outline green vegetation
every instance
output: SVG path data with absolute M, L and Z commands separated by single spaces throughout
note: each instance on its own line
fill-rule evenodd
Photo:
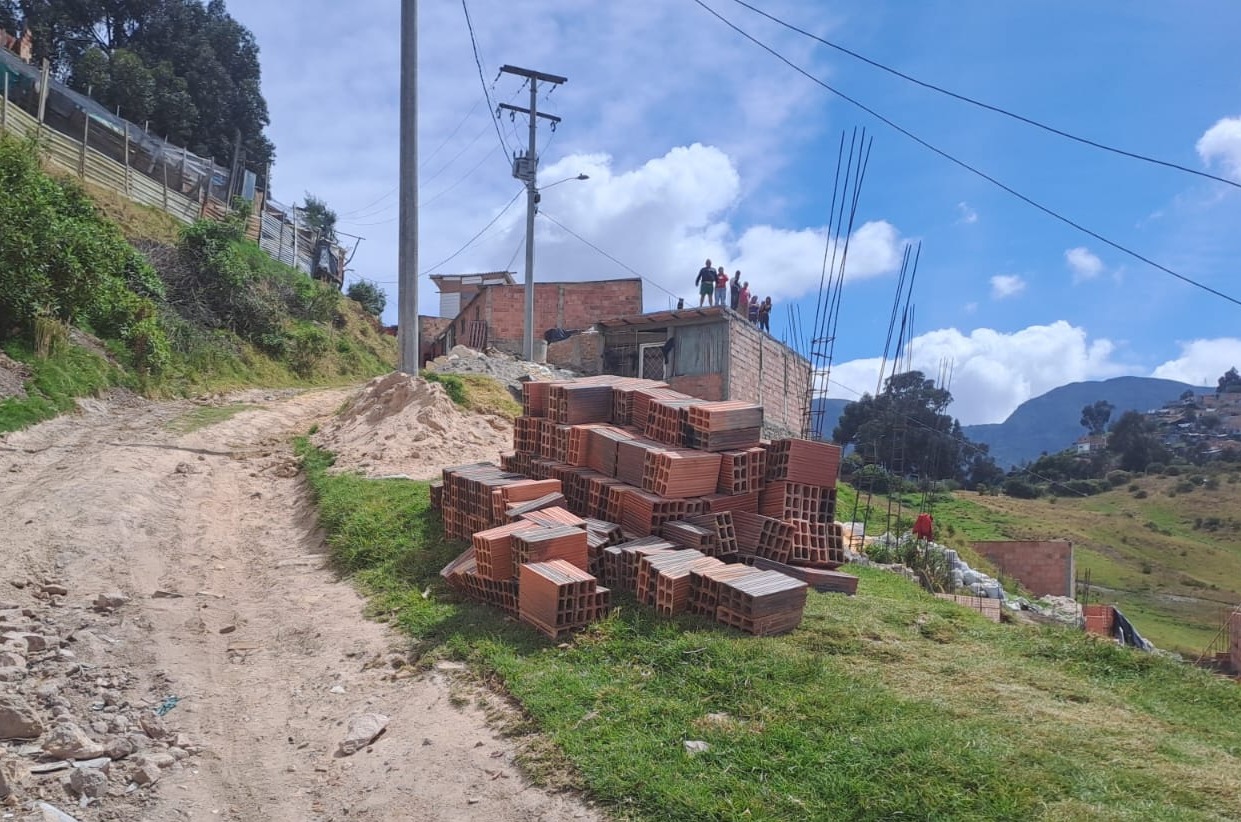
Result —
M 376 317 L 381 316 L 387 304 L 387 297 L 385 292 L 376 284 L 368 280 L 363 279 L 355 282 L 350 285 L 346 293 L 348 298 L 360 304 L 367 313 Z
M 64 77 L 75 90 L 89 93 L 109 111 L 117 110 L 132 123 L 149 123 L 149 132 L 163 136 L 202 157 L 232 158 L 237 137 L 248 167 L 262 175 L 274 157 L 274 147 L 262 132 L 269 122 L 266 102 L 262 96 L 258 46 L 252 33 L 229 15 L 225 3 L 196 0 L 75 0 L 71 2 L 47 2 L 43 0 L 0 0 L 0 21 L 22 19 L 33 29 L 36 58 L 49 58 L 55 76 Z
M 804 625 L 786 638 L 753 639 L 699 618 L 664 619 L 620 596 L 614 614 L 563 645 L 552 642 L 487 608 L 461 601 L 444 588 L 436 571 L 465 546 L 444 541 L 424 483 L 327 474 L 332 457 L 300 441 L 299 446 L 335 559 L 371 596 L 373 613 L 406 631 L 425 660 L 448 656 L 465 660 L 516 698 L 559 755 L 526 762 L 545 779 L 566 760 L 582 787 L 625 818 L 658 820 L 895 819 L 1230 819 L 1241 802 L 1241 692 L 1235 684 L 1161 658 L 1133 652 L 1067 629 L 996 625 L 963 608 L 934 599 L 899 577 L 862 567 L 857 597 L 811 594 Z M 685 740 L 704 740 L 710 750 L 691 757 L 683 747 Z
M 118 385 L 156 395 L 175 395 L 261 384 L 271 387 L 333 383 L 369 377 L 390 370 L 396 346 L 355 303 L 343 299 L 335 290 L 271 259 L 244 236 L 244 212 L 219 223 L 204 220 L 181 230 L 175 249 L 159 243 L 170 227 L 142 209 L 105 200 L 109 212 L 117 215 L 126 233 L 95 206 L 90 194 L 72 181 L 49 176 L 40 166 L 32 144 L 0 136 L 0 274 L 0 343 L 33 374 L 25 398 L 9 398 L 0 405 L 0 425 L 12 428 L 36 422 L 72 407 L 72 399 Z M 68 339 L 71 326 L 92 334 L 100 340 L 94 353 L 78 350 Z M 127 239 L 154 251 L 158 271 Z
M 56 342 L 46 357 L 37 356 L 32 348 L 20 341 L 9 341 L 2 346 L 6 354 L 29 367 L 32 375 L 25 385 L 26 397 L 0 398 L 0 433 L 12 431 L 49 419 L 73 408 L 76 397 L 96 395 L 112 387 L 132 384 L 132 379 L 101 356 L 63 340 Z
M 489 376 L 473 374 L 445 374 L 424 369 L 420 375 L 428 381 L 441 384 L 450 398 L 457 404 L 476 413 L 496 415 L 511 420 L 521 414 L 521 406 L 511 395 L 503 383 Z

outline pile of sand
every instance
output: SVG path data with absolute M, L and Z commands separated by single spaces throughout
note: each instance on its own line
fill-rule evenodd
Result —
M 503 418 L 473 413 L 459 407 L 448 397 L 441 385 L 400 373 L 393 373 L 370 381 L 346 406 L 340 415 L 324 425 L 311 439 L 316 445 L 336 454 L 335 471 L 358 472 L 371 477 L 403 475 L 413 479 L 430 479 L 438 476 L 443 467 L 488 460 L 497 461 L 501 452 L 512 448 L 513 425 Z

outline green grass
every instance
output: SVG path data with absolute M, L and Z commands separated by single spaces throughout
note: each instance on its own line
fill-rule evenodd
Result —
M 240 413 L 260 408 L 260 406 L 244 403 L 235 403 L 230 405 L 214 406 L 200 406 L 169 422 L 166 426 L 175 433 L 187 434 L 228 420 Z
M 521 406 L 509 393 L 505 385 L 498 380 L 485 375 L 469 374 L 448 374 L 425 370 L 420 373 L 425 380 L 443 385 L 448 396 L 457 404 L 476 413 L 491 414 L 510 420 L 521 414 Z
M 516 698 L 557 754 L 526 762 L 539 774 L 568 762 L 574 778 L 619 817 L 643 820 L 928 819 L 1208 820 L 1234 818 L 1241 803 L 1241 688 L 1203 672 L 1066 629 L 991 624 L 970 611 L 936 600 L 897 576 L 862 567 L 857 597 L 811 593 L 803 626 L 786 637 L 755 639 L 699 618 L 665 619 L 621 596 L 612 615 L 566 643 L 554 643 L 487 608 L 459 600 L 441 584 L 437 570 L 465 546 L 445 541 L 425 483 L 327 474 L 332 456 L 298 442 L 334 558 L 370 595 L 372 613 L 407 631 L 424 660 L 447 656 L 466 660 Z M 706 740 L 708 752 L 690 757 L 682 745 L 687 740 Z
M 1142 633 L 1159 646 L 1196 658 L 1216 636 L 1222 612 L 1241 602 L 1241 514 L 1241 485 L 1224 481 L 1215 489 L 1203 488 L 1169 497 L 1168 493 L 1182 477 L 1139 477 L 1135 481 L 1147 497 L 1139 499 L 1124 486 L 1096 496 L 1026 500 L 959 493 L 949 502 L 933 507 L 937 524 L 956 523 L 958 532 L 968 533 L 971 539 L 1068 539 L 1074 543 L 1078 576 L 1089 574 L 1096 591 L 1092 599 L 1117 605 Z M 1214 530 L 1197 525 L 1214 517 L 1222 526 Z
M 107 389 L 121 385 L 133 387 L 133 381 L 118 368 L 94 353 L 65 342 L 58 343 L 46 359 L 37 357 L 29 346 L 17 341 L 9 341 L 4 346 L 5 352 L 14 359 L 25 364 L 32 372 L 24 387 L 28 395 L 23 398 L 11 397 L 0 400 L 0 433 L 17 430 L 51 418 L 74 408 L 76 398 L 97 396 Z

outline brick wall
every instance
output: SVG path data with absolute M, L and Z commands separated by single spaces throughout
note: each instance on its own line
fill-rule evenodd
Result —
M 729 365 L 726 388 L 728 399 L 748 401 L 763 404 L 765 421 L 800 436 L 804 415 L 810 365 L 795 353 L 747 321 L 729 314 Z
M 725 399 L 723 374 L 712 374 L 674 377 L 666 380 L 672 389 L 700 399 L 713 401 Z
M 1108 637 L 1112 636 L 1115 619 L 1115 610 L 1112 605 L 1102 604 L 1089 604 L 1083 606 L 1083 617 L 1085 624 L 1085 632 Z
M 984 541 L 972 543 L 975 551 L 993 562 L 1002 574 L 1013 577 L 1023 586 L 1036 595 L 1074 596 L 1074 560 L 1072 544 L 1067 541 Z
M 563 283 L 535 283 L 535 339 L 542 339 L 544 332 L 552 327 L 573 330 L 584 329 L 605 318 L 642 314 L 642 283 L 640 279 Z M 495 285 L 484 288 L 475 304 L 481 304 L 481 318 L 488 323 L 490 343 L 497 348 L 517 352 L 521 350 L 524 326 L 525 288 L 521 285 Z
M 602 373 L 604 337 L 599 333 L 590 332 L 574 335 L 568 339 L 548 344 L 547 362 L 552 365 L 572 370 L 585 375 L 596 375 Z
M 437 349 L 436 340 L 452 323 L 451 319 L 419 315 L 419 343 L 421 354 L 420 365 L 443 352 Z

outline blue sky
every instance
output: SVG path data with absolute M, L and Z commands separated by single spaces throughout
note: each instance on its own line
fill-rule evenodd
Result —
M 1241 363 L 1241 307 L 1187 285 L 1031 208 L 845 103 L 749 43 L 690 0 L 525 0 L 469 0 L 487 85 L 497 100 L 527 104 L 519 79 L 495 76 L 504 62 L 569 77 L 539 105 L 565 119 L 555 134 L 540 127 L 542 185 L 585 172 L 591 177 L 546 190 L 540 209 L 645 277 L 648 309 L 667 308 L 673 294 L 691 298 L 693 277 L 707 256 L 776 301 L 772 332 L 784 336 L 785 304 L 813 315 L 840 130 L 863 125 L 876 138 L 851 249 L 830 393 L 844 398 L 874 388 L 904 242 L 922 241 L 912 361 L 931 375 L 952 362 L 954 413 L 965 423 L 1000 421 L 1022 401 L 1066 382 L 1133 374 L 1212 383 L 1228 366 Z M 1241 5 L 1227 2 L 887 2 L 756 0 L 754 6 L 912 75 L 1095 140 L 1241 181 Z M 703 1 L 810 72 L 936 145 L 1066 216 L 1194 280 L 1241 299 L 1241 189 L 1091 149 L 913 86 L 763 20 L 731 0 Z M 229 7 L 258 37 L 277 153 L 274 196 L 287 203 L 315 192 L 338 210 L 341 229 L 366 236 L 349 276 L 378 280 L 389 292 L 389 322 L 395 319 L 399 4 L 390 0 L 288 4 L 254 0 Z M 420 17 L 421 269 L 439 274 L 523 267 L 524 197 L 517 200 L 480 238 L 444 265 L 520 191 L 489 118 L 460 2 L 423 2 Z M 631 273 L 548 221 L 539 220 L 536 238 L 538 280 L 599 279 Z M 503 119 L 506 146 L 525 145 L 525 128 Z M 438 309 L 434 287 L 423 277 L 420 298 L 424 314 Z

